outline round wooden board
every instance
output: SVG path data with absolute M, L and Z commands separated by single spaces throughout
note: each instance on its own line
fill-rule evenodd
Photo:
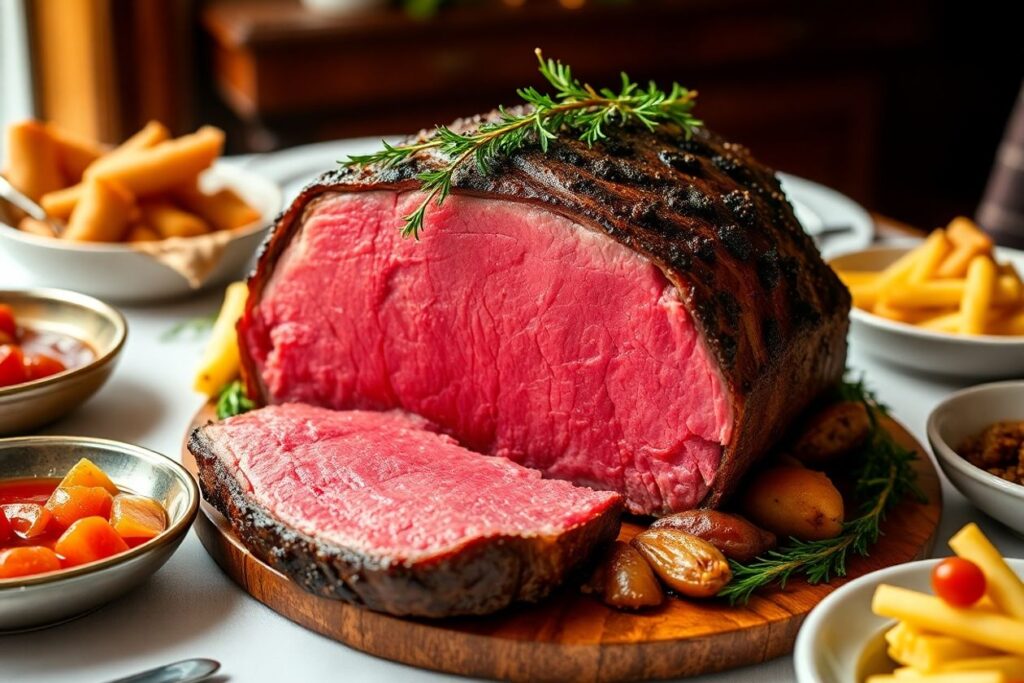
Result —
M 311 594 L 253 556 L 235 537 L 224 517 L 204 500 L 195 527 L 200 540 L 219 566 L 250 595 L 280 614 L 313 631 L 370 654 L 409 665 L 461 675 L 516 681 L 611 681 L 681 677 L 707 673 L 763 662 L 791 652 L 801 623 L 813 606 L 843 583 L 877 569 L 926 557 L 930 553 L 941 512 L 941 491 L 937 473 L 920 444 L 898 423 L 888 420 L 887 427 L 899 443 L 918 452 L 919 483 L 929 503 L 904 502 L 891 512 L 883 527 L 884 534 L 868 558 L 851 557 L 847 577 L 816 587 L 795 579 L 784 589 L 761 593 L 746 606 L 734 607 L 718 602 L 693 602 L 670 598 L 659 610 L 637 614 L 615 611 L 569 587 L 537 605 L 520 605 L 488 617 L 430 620 L 397 618 Z M 191 428 L 216 418 L 212 404 L 199 411 Z M 619 538 L 630 538 L 641 528 L 627 521 Z M 196 462 L 185 447 L 182 462 L 195 474 Z

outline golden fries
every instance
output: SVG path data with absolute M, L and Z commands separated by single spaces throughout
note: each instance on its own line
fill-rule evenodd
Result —
M 883 270 L 875 272 L 837 270 L 837 274 L 850 290 L 854 306 L 885 318 L 938 332 L 973 335 L 1024 335 L 1024 283 L 1011 263 L 996 263 L 991 238 L 967 218 L 957 217 L 944 229 L 934 230 L 921 245 L 909 251 Z
M 208 195 L 198 189 L 197 177 L 217 159 L 223 148 L 224 132 L 208 126 L 173 140 L 166 126 L 153 121 L 114 149 L 77 137 L 49 124 L 29 120 L 8 128 L 8 159 L 4 175 L 19 189 L 39 201 L 50 217 L 68 222 L 63 239 L 82 241 L 123 241 L 132 243 L 202 235 L 215 230 L 231 230 L 256 223 L 261 215 L 228 188 Z M 53 233 L 36 224 L 23 222 L 19 227 L 26 232 L 53 237 Z
M 78 241 L 108 242 L 119 241 L 123 237 L 132 214 L 134 199 L 130 193 L 116 182 L 103 179 L 92 179 L 86 183 L 81 199 L 71 216 L 62 236 L 65 240 Z

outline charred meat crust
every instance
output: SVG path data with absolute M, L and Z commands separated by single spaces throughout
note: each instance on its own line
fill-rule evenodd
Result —
M 701 128 L 690 140 L 677 129 L 664 125 L 652 133 L 642 129 L 610 129 L 610 139 L 591 148 L 571 138 L 553 141 L 546 155 L 536 148 L 521 149 L 485 176 L 470 165 L 455 174 L 453 193 L 536 204 L 604 234 L 655 262 L 676 287 L 719 366 L 735 417 L 734 439 L 723 452 L 722 463 L 705 505 L 715 506 L 734 489 L 741 474 L 782 436 L 789 423 L 822 391 L 837 382 L 844 371 L 850 295 L 819 255 L 809 236 L 801 229 L 773 171 L 757 162 L 746 149 Z M 308 187 L 279 218 L 251 278 L 247 315 L 256 306 L 280 256 L 301 227 L 303 214 L 325 193 L 418 189 L 417 173 L 439 167 L 444 160 L 430 149 L 399 168 L 353 168 L 325 173 Z M 267 393 L 244 344 L 241 357 L 250 395 L 265 402 Z M 482 117 L 458 121 L 453 128 L 464 130 L 478 125 Z
M 245 493 L 214 451 L 215 446 L 200 427 L 191 434 L 188 447 L 197 460 L 200 484 L 205 499 L 225 516 L 237 536 L 253 554 L 312 593 L 324 597 L 343 600 L 397 616 L 436 617 L 489 614 L 518 601 L 535 602 L 541 600 L 587 560 L 597 548 L 613 540 L 619 531 L 622 502 L 612 505 L 599 516 L 556 537 L 505 537 L 480 539 L 446 555 L 410 563 L 396 562 L 319 541 L 279 522 Z

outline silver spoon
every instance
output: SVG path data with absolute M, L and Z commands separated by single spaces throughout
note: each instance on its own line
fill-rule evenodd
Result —
M 33 200 L 19 191 L 5 178 L 0 174 L 0 196 L 14 206 L 22 210 L 32 218 L 47 224 L 55 236 L 59 237 L 61 233 L 61 227 L 49 217 L 43 208 Z
M 127 677 L 114 680 L 108 683 L 194 683 L 205 679 L 211 676 L 219 670 L 221 664 L 215 660 L 196 658 L 165 665 Z

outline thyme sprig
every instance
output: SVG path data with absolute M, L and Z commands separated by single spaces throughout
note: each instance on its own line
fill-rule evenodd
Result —
M 596 89 L 574 77 L 570 67 L 556 60 L 544 59 L 541 50 L 536 49 L 539 71 L 554 90 L 553 94 L 543 93 L 533 87 L 521 88 L 516 92 L 527 106 L 521 111 L 512 112 L 502 107 L 498 111 L 497 120 L 483 123 L 471 132 L 461 133 L 444 126 L 437 126 L 434 135 L 426 141 L 396 146 L 382 141 L 383 149 L 371 154 L 350 156 L 343 164 L 347 166 L 362 166 L 373 164 L 392 167 L 407 161 L 417 153 L 429 149 L 437 149 L 449 158 L 442 168 L 421 172 L 417 177 L 426 196 L 416 209 L 404 217 L 403 236 L 418 238 L 429 204 L 440 206 L 449 195 L 456 170 L 471 159 L 481 173 L 489 173 L 496 161 L 535 141 L 546 154 L 550 142 L 564 133 L 570 133 L 589 146 L 607 137 L 607 129 L 636 121 L 650 130 L 664 123 L 677 124 L 687 138 L 703 123 L 691 114 L 698 93 L 674 83 L 666 93 L 653 82 L 644 87 L 634 82 L 623 72 L 618 90 L 607 88 Z
M 733 579 L 718 595 L 729 600 L 733 604 L 747 602 L 758 589 L 771 585 L 783 587 L 794 576 L 801 575 L 811 584 L 821 583 L 846 574 L 848 560 L 851 554 L 866 556 L 882 534 L 881 525 L 889 511 L 906 496 L 911 496 L 920 502 L 927 502 L 917 485 L 913 462 L 917 455 L 896 443 L 886 429 L 879 424 L 879 416 L 888 416 L 888 409 L 859 381 L 844 381 L 839 390 L 840 399 L 862 401 L 866 405 L 871 421 L 870 436 L 861 453 L 855 481 L 855 496 L 862 501 L 857 516 L 845 523 L 841 534 L 835 538 L 811 542 L 794 539 L 747 564 L 732 561 Z
M 239 380 L 235 380 L 223 388 L 217 400 L 216 409 L 217 417 L 221 420 L 247 412 L 255 408 L 255 404 L 247 395 L 244 384 Z

